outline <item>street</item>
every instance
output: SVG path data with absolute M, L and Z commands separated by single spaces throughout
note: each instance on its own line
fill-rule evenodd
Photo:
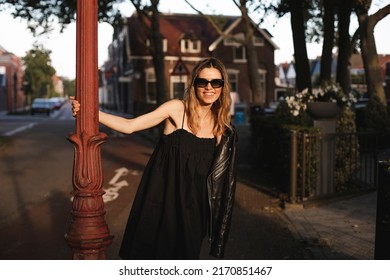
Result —
M 70 105 L 66 104 L 62 109 L 48 117 L 44 115 L 28 116 L 2 116 L 0 120 L 1 134 L 7 136 L 7 143 L 0 153 L 0 179 L 1 183 L 0 194 L 1 198 L 0 211 L 0 259 L 62 259 L 66 256 L 71 259 L 71 253 L 64 239 L 70 217 L 72 182 L 73 154 L 73 144 L 66 139 L 67 135 L 74 132 L 75 122 L 70 111 Z M 140 140 L 128 141 L 128 137 L 113 136 L 115 140 L 113 145 L 106 145 L 102 152 L 103 163 L 106 209 L 108 213 L 106 219 L 110 226 L 111 232 L 115 232 L 117 228 L 123 231 L 123 222 L 127 217 L 134 194 L 144 167 L 151 153 L 151 146 L 140 145 Z M 115 222 L 122 216 L 121 223 Z
M 20 260 L 25 259 L 48 260 L 72 259 L 72 253 L 64 238 L 71 216 L 73 152 L 73 144 L 67 140 L 66 136 L 75 131 L 75 121 L 71 114 L 69 103 L 49 117 L 42 115 L 0 116 L 0 134 L 7 137 L 6 144 L 0 149 L 0 194 L 1 198 L 0 209 L 0 259 Z M 236 203 L 229 242 L 226 251 L 225 259 L 303 259 L 308 258 L 303 244 L 295 238 L 288 228 L 288 224 L 282 217 L 277 198 L 265 194 L 252 186 L 238 181 L 236 196 Z M 114 238 L 112 243 L 107 250 L 107 259 L 118 259 L 118 252 L 123 232 L 135 193 L 144 168 L 152 152 L 154 145 L 147 133 L 136 133 L 130 136 L 118 134 L 102 127 L 102 131 L 108 134 L 109 138 L 102 146 L 102 160 L 104 179 L 106 221 Z M 250 173 L 250 156 L 248 128 L 238 128 L 240 145 L 238 160 L 238 172 L 244 175 Z M 206 243 L 201 254 L 202 259 L 209 258 Z

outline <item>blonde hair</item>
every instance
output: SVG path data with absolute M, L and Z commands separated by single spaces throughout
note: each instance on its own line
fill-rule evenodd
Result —
M 227 128 L 231 130 L 231 116 L 230 111 L 231 103 L 230 86 L 228 80 L 228 75 L 225 67 L 221 61 L 215 58 L 211 57 L 199 62 L 193 69 L 190 82 L 187 89 L 186 87 L 184 101 L 186 106 L 187 122 L 189 129 L 195 133 L 199 130 L 199 123 L 200 117 L 197 110 L 199 102 L 195 92 L 194 82 L 201 71 L 205 68 L 214 68 L 220 71 L 224 83 L 219 99 L 212 104 L 211 111 L 215 121 L 215 125 L 213 131 L 214 135 L 222 135 Z

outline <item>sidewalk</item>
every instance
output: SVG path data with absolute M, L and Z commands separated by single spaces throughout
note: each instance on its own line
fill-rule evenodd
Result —
M 280 212 L 288 227 L 295 237 L 305 243 L 307 247 L 311 252 L 314 259 L 321 260 L 332 260 L 351 259 L 370 260 L 374 259 L 375 235 L 377 191 L 341 198 L 337 200 L 328 200 L 321 203 L 313 204 L 309 207 L 304 208 L 302 204 L 289 204 Z M 241 125 L 237 127 L 239 138 L 242 146 L 247 147 L 247 151 L 241 151 L 241 156 L 247 160 L 253 157 L 251 153 L 252 148 L 250 142 L 250 125 Z M 249 172 L 245 176 L 246 184 L 256 184 L 256 175 Z M 272 191 L 265 186 L 260 186 L 257 188 L 272 196 Z M 243 168 L 238 160 L 238 169 Z M 241 180 L 245 178 L 237 178 Z
M 315 259 L 328 260 L 347 259 L 374 260 L 376 209 L 377 192 L 371 192 L 337 201 L 330 202 L 325 205 L 320 205 L 310 208 L 305 208 L 297 206 L 288 206 L 284 211 L 284 213 L 299 237 L 307 242 L 312 253 Z

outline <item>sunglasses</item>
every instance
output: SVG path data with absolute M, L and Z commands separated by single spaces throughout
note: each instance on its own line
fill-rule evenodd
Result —
M 224 83 L 224 80 L 222 79 L 213 79 L 210 81 L 206 79 L 202 78 L 196 78 L 194 81 L 194 85 L 195 87 L 204 88 L 210 83 L 213 88 L 219 88 L 223 87 Z

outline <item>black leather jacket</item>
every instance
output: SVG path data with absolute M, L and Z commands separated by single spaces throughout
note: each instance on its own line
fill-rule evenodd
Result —
M 227 130 L 222 137 L 217 149 L 216 153 L 207 182 L 208 197 L 210 209 L 209 234 L 210 248 L 210 255 L 220 258 L 224 257 L 224 249 L 227 242 L 229 233 L 235 196 L 236 180 L 236 154 L 237 136 L 235 130 Z

